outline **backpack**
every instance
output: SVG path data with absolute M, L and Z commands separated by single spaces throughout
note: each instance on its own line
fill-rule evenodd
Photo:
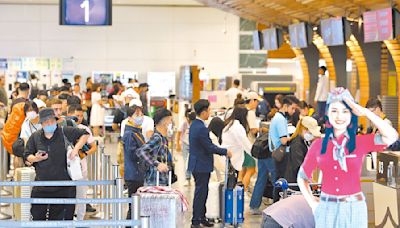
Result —
M 261 159 L 265 159 L 271 157 L 271 153 L 269 149 L 268 142 L 268 133 L 264 133 L 266 134 L 262 134 L 258 137 L 256 139 L 253 145 L 251 150 L 251 154 L 254 158 Z
M 10 113 L 5 124 L 2 133 L 1 131 L 1 136 L 2 142 L 4 146 L 8 153 L 13 154 L 12 146 L 19 136 L 22 126 L 23 123 L 26 117 L 24 111 L 25 102 L 19 102 L 13 105 Z

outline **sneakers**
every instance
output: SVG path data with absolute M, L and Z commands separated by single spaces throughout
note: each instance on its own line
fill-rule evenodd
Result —
M 257 208 L 258 209 L 254 209 L 250 208 L 250 214 L 253 215 L 262 215 L 262 211 L 261 210 Z

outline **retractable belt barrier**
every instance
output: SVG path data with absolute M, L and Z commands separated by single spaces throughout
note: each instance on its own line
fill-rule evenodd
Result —
M 134 195 L 130 198 L 123 198 L 123 181 L 119 173 L 119 169 L 118 165 L 111 165 L 110 155 L 104 154 L 104 144 L 99 146 L 100 151 L 92 155 L 94 159 L 90 159 L 91 165 L 95 163 L 95 167 L 91 167 L 92 169 L 90 178 L 95 180 L 85 181 L 8 181 L 2 178 L 0 180 L 0 190 L 4 187 L 29 186 L 45 186 L 49 187 L 60 186 L 93 186 L 93 198 L 5 198 L 0 194 L 0 204 L 4 203 L 11 204 L 98 204 L 102 204 L 102 215 L 99 220 L 69 221 L 22 221 L 0 220 L 0 227 L 99 227 L 118 227 L 131 226 L 135 228 L 150 228 L 150 221 L 149 216 L 140 216 L 140 195 Z M 122 203 L 132 203 L 132 220 L 123 220 L 122 211 Z M 2 154 L 4 154 L 4 150 L 2 145 L 0 145 Z M 101 160 L 101 165 L 97 164 L 98 160 Z
M 60 227 L 109 226 L 117 227 L 128 226 L 141 227 L 145 228 L 149 227 L 149 217 L 140 217 L 140 199 L 139 195 L 135 195 L 131 198 L 122 198 L 122 194 L 122 188 L 117 186 L 122 185 L 122 179 L 118 176 L 115 180 L 95 181 L 38 181 L 0 182 L 0 186 L 76 186 L 89 185 L 93 186 L 96 185 L 112 185 L 121 192 L 118 195 L 116 190 L 114 190 L 114 198 L 97 199 L 58 198 L 0 198 L 0 203 L 11 203 L 48 204 L 82 204 L 95 203 L 111 205 L 113 204 L 118 206 L 113 208 L 113 220 L 97 220 L 75 221 L 0 221 L 0 227 Z M 120 206 L 121 203 L 132 203 L 133 207 L 132 214 L 132 220 L 122 220 L 122 209 Z M 118 175 L 118 166 L 116 164 L 114 170 L 117 170 L 113 173 Z M 120 198 L 115 198 L 115 196 L 119 196 Z

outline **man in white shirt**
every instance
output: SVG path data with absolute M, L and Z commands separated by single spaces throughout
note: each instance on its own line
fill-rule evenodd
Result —
M 239 89 L 240 84 L 240 80 L 236 79 L 233 82 L 233 83 L 232 87 L 225 92 L 225 95 L 228 101 L 228 107 L 232 107 L 234 106 L 234 102 L 237 97 L 238 93 L 243 94 L 242 90 Z
M 147 142 L 153 134 L 154 132 L 154 120 L 151 118 L 147 116 L 143 116 L 144 119 L 142 125 L 142 133 L 145 139 L 145 142 Z M 130 108 L 131 107 L 135 105 L 139 107 L 142 107 L 142 102 L 138 99 L 133 99 L 129 104 Z M 123 120 L 121 124 L 121 136 L 122 138 L 125 130 L 126 123 L 128 122 L 128 118 L 127 118 Z
M 319 68 L 319 77 L 318 81 L 315 95 L 314 102 L 317 103 L 317 112 L 319 116 L 319 120 L 323 119 L 325 115 L 325 109 L 329 91 L 329 77 L 325 74 L 327 69 L 324 65 Z

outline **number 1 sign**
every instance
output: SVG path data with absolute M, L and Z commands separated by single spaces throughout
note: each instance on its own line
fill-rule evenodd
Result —
M 60 24 L 63 25 L 111 25 L 112 17 L 112 0 L 60 0 Z

